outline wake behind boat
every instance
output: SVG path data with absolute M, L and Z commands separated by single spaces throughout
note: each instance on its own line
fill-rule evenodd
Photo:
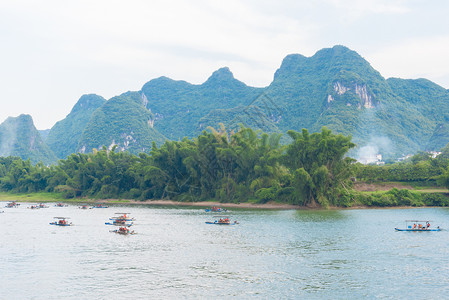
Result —
M 62 226 L 70 226 L 74 225 L 72 223 L 67 221 L 67 219 L 71 219 L 67 217 L 53 217 L 58 220 L 56 221 L 48 223 L 51 225 Z
M 432 228 L 430 224 L 431 221 L 427 220 L 421 221 L 423 220 L 405 220 L 406 224 L 405 228 L 395 228 L 396 231 L 412 231 L 416 232 L 416 231 L 420 232 L 427 231 L 441 231 L 441 229 L 438 225 L 436 228 Z

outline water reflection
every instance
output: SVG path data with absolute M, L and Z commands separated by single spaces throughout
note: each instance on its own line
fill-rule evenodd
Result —
M 301 222 L 333 222 L 343 220 L 346 218 L 344 211 L 340 210 L 298 210 L 297 212 L 296 210 L 294 215 L 295 219 Z

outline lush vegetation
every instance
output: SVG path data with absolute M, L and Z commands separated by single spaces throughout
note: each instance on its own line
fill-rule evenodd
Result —
M 53 127 L 48 136 L 47 143 L 59 159 L 79 151 L 90 152 L 94 148 L 116 144 L 120 150 L 125 149 L 135 154 L 149 151 L 154 140 L 159 147 L 167 139 L 179 141 L 186 136 L 191 139 L 196 137 L 208 126 L 216 127 L 223 122 L 227 128 L 237 130 L 239 122 L 255 130 L 260 129 L 268 133 L 283 133 L 281 144 L 287 144 L 291 141 L 285 133 L 290 129 L 298 131 L 306 127 L 312 132 L 319 132 L 323 125 L 335 132 L 353 136 L 353 141 L 361 147 L 369 144 L 377 147 L 384 158 L 392 159 L 421 150 L 438 150 L 449 142 L 449 91 L 425 79 L 411 80 L 392 78 L 385 80 L 368 62 L 355 52 L 342 45 L 320 50 L 309 58 L 295 53 L 286 57 L 277 71 L 271 84 L 264 88 L 249 87 L 235 78 L 227 67 L 215 71 L 203 84 L 192 84 L 163 77 L 148 81 L 139 92 L 128 92 L 106 101 L 101 96 L 89 95 L 82 96 L 69 115 Z M 47 164 L 56 161 L 51 151 L 42 146 L 29 151 L 30 147 L 38 139 L 30 138 L 23 132 L 14 136 L 5 132 L 17 132 L 6 120 L 0 133 L 0 154 L 31 158 L 33 163 L 42 160 Z M 391 141 L 384 145 L 373 141 L 378 137 Z M 356 157 L 356 149 L 348 155 Z M 12 143 L 21 146 L 11 147 Z
M 173 140 L 179 140 L 186 136 L 190 138 L 198 136 L 201 132 L 209 126 L 217 127 L 219 123 L 224 123 L 227 127 L 236 126 L 239 122 L 243 122 L 247 126 L 254 125 L 250 123 L 248 125 L 245 118 L 237 120 L 231 115 L 233 111 L 225 111 L 237 108 L 245 114 L 245 107 L 251 104 L 263 90 L 262 88 L 249 87 L 235 78 L 228 68 L 221 68 L 212 74 L 207 81 L 200 85 L 191 84 L 184 81 L 177 81 L 164 77 L 157 78 L 146 83 L 142 88 L 142 92 L 145 96 L 147 100 L 146 107 L 155 114 L 155 127 L 167 138 Z M 265 130 L 268 128 L 252 127 L 255 129 L 261 129 Z
M 151 123 L 154 118 L 153 114 L 142 105 L 142 99 L 139 93 L 135 92 L 128 92 L 111 99 L 95 111 L 86 126 L 78 142 L 77 151 L 89 152 L 104 145 L 111 146 L 115 144 L 121 150 L 126 150 L 132 153 L 136 154 L 149 151 L 154 140 L 158 145 L 163 143 L 165 139 L 157 130 L 152 127 Z
M 27 115 L 21 115 L 15 118 L 11 117 L 7 118 L 0 126 L 0 156 L 8 156 L 12 155 L 20 157 L 23 159 L 29 159 L 33 164 L 41 161 L 47 164 L 54 162 L 56 158 L 51 150 L 43 141 L 40 134 L 34 126 L 31 116 Z
M 350 166 L 353 161 L 344 157 L 345 153 L 354 146 L 350 137 L 332 134 L 330 130 L 324 128 L 318 133 L 288 131 L 293 142 L 285 146 L 280 145 L 280 134 L 258 132 L 242 126 L 237 132 L 229 132 L 223 126 L 218 130 L 210 128 L 211 132 L 204 132 L 195 139 L 184 139 L 180 141 L 166 141 L 160 148 L 154 143 L 150 153 L 141 153 L 137 156 L 127 152 L 108 151 L 105 147 L 88 154 L 73 154 L 54 166 L 34 165 L 29 161 L 14 157 L 0 158 L 0 190 L 25 193 L 36 192 L 56 192 L 64 194 L 66 198 L 80 197 L 109 198 L 160 199 L 173 199 L 181 201 L 190 201 L 213 200 L 224 202 L 234 202 L 249 201 L 264 203 L 268 201 L 277 201 L 300 205 L 351 206 L 350 187 Z
M 354 175 L 357 180 L 368 183 L 383 183 L 387 182 L 400 183 L 412 186 L 421 190 L 418 191 L 394 188 L 389 191 L 369 192 L 354 192 L 354 202 L 369 206 L 421 206 L 425 205 L 434 206 L 449 206 L 449 198 L 447 193 L 434 193 L 430 191 L 433 188 L 441 191 L 441 187 L 449 188 L 449 146 L 446 146 L 441 154 L 433 159 L 431 153 L 421 152 L 415 155 L 406 161 L 381 166 L 373 165 L 363 165 L 359 163 L 353 165 Z
M 75 153 L 79 150 L 77 147 L 82 134 L 95 110 L 102 106 L 106 101 L 103 97 L 93 94 L 83 95 L 78 101 L 66 118 L 56 123 L 49 132 L 46 142 L 52 150 L 58 159 L 62 159 L 73 153 Z

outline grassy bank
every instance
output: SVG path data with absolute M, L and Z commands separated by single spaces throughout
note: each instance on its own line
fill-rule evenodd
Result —
M 388 190 L 363 190 L 357 189 L 351 191 L 351 204 L 347 207 L 389 207 L 410 206 L 414 207 L 431 206 L 438 206 L 445 207 L 449 206 L 449 190 L 445 189 L 428 187 L 419 189 L 410 189 L 393 187 Z M 131 199 L 108 199 L 64 198 L 64 194 L 58 193 L 12 193 L 0 192 L 0 201 L 7 201 L 30 202 L 36 203 L 47 202 L 84 203 L 136 204 L 151 205 L 204 206 L 204 207 L 211 206 L 254 208 L 283 209 L 305 209 L 309 208 L 286 203 L 272 202 L 263 204 L 247 202 L 238 204 L 228 203 L 222 203 L 214 201 L 183 202 L 167 200 L 150 200 L 142 201 Z M 385 188 L 384 184 L 381 188 Z
M 43 192 L 37 193 L 14 193 L 0 192 L 0 201 L 9 201 L 32 202 L 60 202 L 58 201 L 65 202 L 79 202 L 79 199 L 65 199 L 62 194 L 58 193 L 47 193 Z

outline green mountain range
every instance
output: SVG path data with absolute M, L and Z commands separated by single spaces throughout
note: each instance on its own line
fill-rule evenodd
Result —
M 143 151 L 148 152 L 153 141 L 160 145 L 165 139 L 179 140 L 186 136 L 192 139 L 209 126 L 217 128 L 221 122 L 230 130 L 237 130 L 240 124 L 268 132 L 284 133 L 284 142 L 288 138 L 285 133 L 289 129 L 300 131 L 303 127 L 312 132 L 318 131 L 325 125 L 334 132 L 353 136 L 353 140 L 358 146 L 350 155 L 355 157 L 364 155 L 364 149 L 392 158 L 423 150 L 438 150 L 449 142 L 449 91 L 426 79 L 408 80 L 394 78 L 386 79 L 357 53 L 343 46 L 333 46 L 319 51 L 311 57 L 295 54 L 289 55 L 283 60 L 270 85 L 264 88 L 251 87 L 236 79 L 228 68 L 222 68 L 216 71 L 202 84 L 191 84 L 185 81 L 176 81 L 163 76 L 146 82 L 140 91 L 124 93 L 107 101 L 98 95 L 83 95 L 65 119 L 58 122 L 49 132 L 46 141 L 58 158 L 64 158 L 72 152 L 88 152 L 95 148 L 116 146 L 120 149 L 137 153 Z
M 78 101 L 67 116 L 62 120 L 57 122 L 51 129 L 46 139 L 46 142 L 50 147 L 58 158 L 62 159 L 66 158 L 70 154 L 78 152 L 78 145 L 83 132 L 90 120 L 94 112 L 107 102 L 103 97 L 93 94 L 88 95 L 83 95 Z
M 17 117 L 8 117 L 0 126 L 0 156 L 15 156 L 20 157 L 23 159 L 30 159 L 33 164 L 37 163 L 41 161 L 45 164 L 52 164 L 56 159 L 55 155 L 43 141 L 39 132 L 35 127 L 31 116 L 23 114 Z
M 140 93 L 134 92 L 128 92 L 112 98 L 94 112 L 91 117 L 80 138 L 77 147 L 79 153 L 91 152 L 93 148 L 101 149 L 104 146 L 111 148 L 116 145 L 119 151 L 128 151 L 135 154 L 142 152 L 150 152 L 153 141 L 160 145 L 166 138 L 153 127 L 154 117 L 152 113 L 143 106 L 143 98 Z

